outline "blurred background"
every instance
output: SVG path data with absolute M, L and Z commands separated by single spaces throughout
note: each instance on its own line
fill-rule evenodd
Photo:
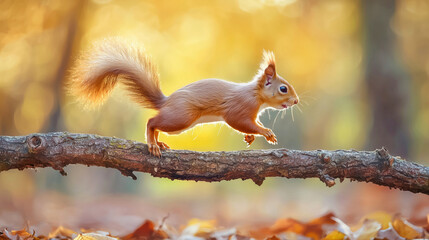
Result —
M 120 36 L 139 43 L 150 53 L 160 72 L 162 89 L 167 96 L 184 85 L 205 78 L 219 78 L 237 82 L 249 81 L 258 69 L 263 49 L 272 50 L 276 56 L 278 73 L 295 86 L 302 104 L 283 115 L 271 109 L 260 116 L 264 125 L 274 129 L 280 144 L 272 147 L 259 137 L 249 149 L 284 148 L 305 150 L 320 149 L 342 149 L 373 150 L 385 145 L 391 153 L 428 166 L 429 142 L 429 2 L 425 0 L 346 0 L 242 0 L 194 1 L 82 0 L 76 1 L 40 0 L 2 0 L 0 7 L 0 135 L 25 135 L 37 132 L 64 131 L 112 136 L 144 142 L 146 121 L 156 112 L 142 108 L 131 101 L 121 87 L 116 88 L 109 100 L 96 111 L 87 111 L 65 92 L 64 87 L 69 70 L 76 58 L 96 40 L 111 36 Z M 349 222 L 357 221 L 365 214 L 380 210 L 400 214 L 419 222 L 429 213 L 429 197 L 363 183 L 345 182 L 329 189 L 317 179 L 267 179 L 260 188 L 249 180 L 214 183 L 175 181 L 154 178 L 146 174 L 137 174 L 137 182 L 125 177 L 116 170 L 82 166 L 68 166 L 66 178 L 51 169 L 0 172 L 0 226 L 17 229 L 27 224 L 47 232 L 58 225 L 74 228 L 100 228 L 119 234 L 132 230 L 147 218 L 156 221 L 168 216 L 167 224 L 179 226 L 192 218 L 215 219 L 220 225 L 229 226 L 272 223 L 279 218 L 291 217 L 305 221 L 330 211 Z M 201 126 L 177 136 L 160 135 L 172 148 L 202 151 L 226 151 L 247 149 L 242 136 L 226 126 L 217 124 Z

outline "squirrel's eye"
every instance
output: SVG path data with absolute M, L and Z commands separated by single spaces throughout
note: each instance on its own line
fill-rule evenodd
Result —
M 281 86 L 280 89 L 281 93 L 287 93 L 288 91 L 287 87 L 285 86 Z

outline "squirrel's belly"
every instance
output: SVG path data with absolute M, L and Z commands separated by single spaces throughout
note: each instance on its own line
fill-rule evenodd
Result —
M 168 132 L 168 134 L 175 135 L 175 134 L 179 134 L 190 129 L 199 124 L 210 123 L 212 123 L 224 121 L 223 117 L 222 116 L 210 115 L 206 115 L 199 118 L 193 123 L 188 127 L 188 128 L 177 131 L 172 132 Z

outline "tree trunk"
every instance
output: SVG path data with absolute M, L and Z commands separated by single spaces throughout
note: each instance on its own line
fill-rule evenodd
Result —
M 396 2 L 392 0 L 362 0 L 363 11 L 363 25 L 365 40 L 365 45 L 366 53 L 365 57 L 366 63 L 366 70 L 365 77 L 368 90 L 369 100 L 373 117 L 368 142 L 368 149 L 380 148 L 382 146 L 387 147 L 392 153 L 408 157 L 410 144 L 410 134 L 408 113 L 410 93 L 409 92 L 409 80 L 405 73 L 403 66 L 397 57 L 396 48 L 395 37 L 390 24 L 396 8 Z

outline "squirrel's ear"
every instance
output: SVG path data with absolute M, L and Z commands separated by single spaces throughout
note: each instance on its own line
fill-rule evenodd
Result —
M 264 85 L 267 86 L 268 86 L 273 83 L 271 81 L 276 75 L 275 62 L 275 58 L 273 52 L 271 51 L 265 51 L 264 49 L 263 56 L 263 60 L 261 64 L 261 70 L 264 72 L 264 76 L 266 76 L 262 79 L 265 79 Z
M 269 65 L 269 66 L 265 68 L 264 73 L 266 77 L 267 80 L 272 80 L 270 79 L 274 78 L 276 72 L 275 71 L 275 66 L 272 64 Z

